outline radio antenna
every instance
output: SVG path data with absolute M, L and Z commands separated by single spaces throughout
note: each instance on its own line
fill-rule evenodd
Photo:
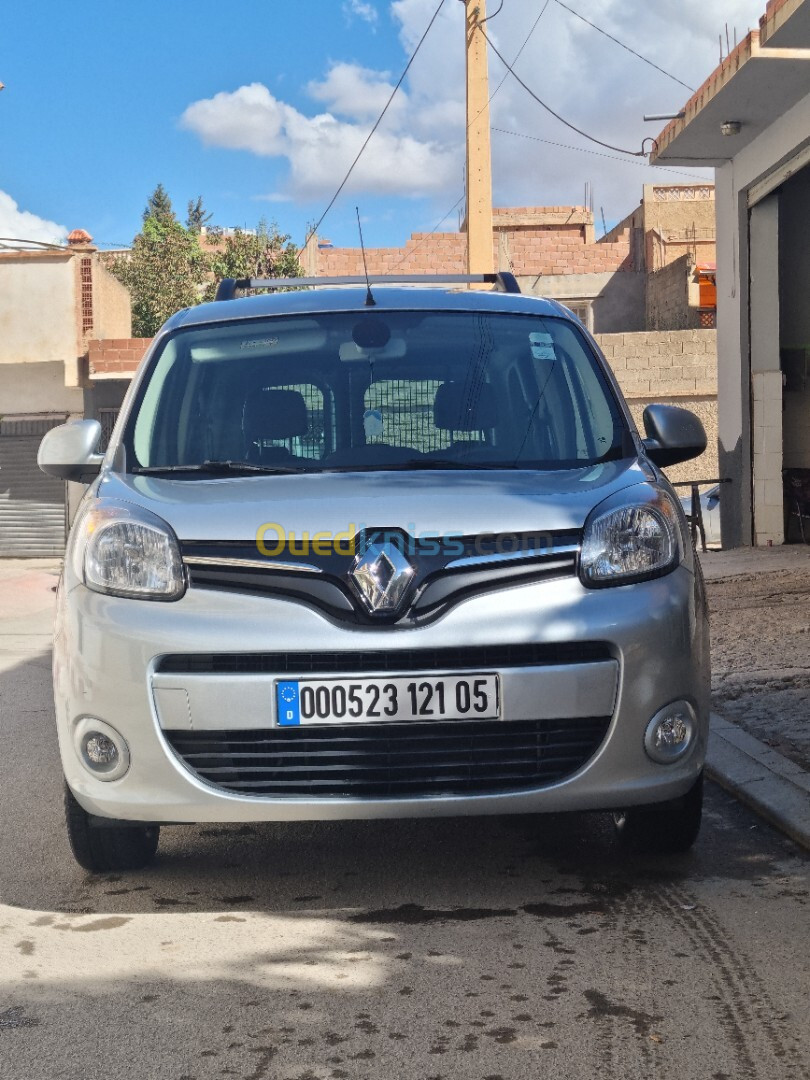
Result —
M 366 254 L 364 245 L 361 221 L 359 211 L 359 207 L 356 206 L 356 211 L 364 271 L 367 287 L 366 306 L 377 306 L 373 297 L 367 267 Z

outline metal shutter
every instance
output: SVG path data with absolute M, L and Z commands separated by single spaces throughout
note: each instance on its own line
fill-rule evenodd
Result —
M 46 431 L 64 421 L 64 416 L 43 418 L 5 417 L 0 424 L 0 557 L 61 556 L 64 552 L 66 532 L 65 482 L 46 475 L 39 470 L 36 459 L 40 441 Z

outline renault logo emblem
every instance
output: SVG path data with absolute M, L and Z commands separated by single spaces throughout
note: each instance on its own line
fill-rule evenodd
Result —
M 400 608 L 414 574 L 414 568 L 396 546 L 388 543 L 372 543 L 359 557 L 350 573 L 354 585 L 367 610 L 373 614 L 394 613 Z

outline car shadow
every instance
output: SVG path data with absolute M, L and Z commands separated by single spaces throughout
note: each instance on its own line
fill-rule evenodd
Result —
M 144 871 L 112 874 L 86 873 L 72 859 L 62 819 L 62 779 L 51 700 L 49 656 L 42 654 L 7 668 L 0 677 L 0 722 L 5 748 L 0 765 L 0 902 L 35 912 L 111 916 L 156 912 L 333 912 L 338 908 L 351 918 L 378 912 L 381 923 L 445 918 L 475 920 L 496 913 L 526 911 L 572 914 L 571 904 L 595 913 L 631 896 L 640 900 L 663 884 L 674 885 L 707 876 L 733 881 L 779 874 L 780 861 L 796 852 L 793 846 L 719 790 L 709 787 L 704 827 L 694 851 L 681 857 L 640 857 L 618 847 L 609 814 L 578 814 L 438 819 L 182 826 L 164 827 L 156 863 Z

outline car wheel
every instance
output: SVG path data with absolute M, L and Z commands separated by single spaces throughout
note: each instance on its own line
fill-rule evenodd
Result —
M 652 854 L 674 854 L 687 851 L 695 842 L 701 826 L 703 796 L 703 772 L 685 795 L 666 802 L 631 808 L 613 813 L 617 835 L 622 846 Z
M 158 825 L 127 825 L 93 826 L 87 813 L 75 798 L 67 785 L 65 785 L 65 816 L 69 842 L 76 861 L 86 870 L 99 872 L 139 869 L 151 863 L 157 851 L 160 829 Z

